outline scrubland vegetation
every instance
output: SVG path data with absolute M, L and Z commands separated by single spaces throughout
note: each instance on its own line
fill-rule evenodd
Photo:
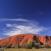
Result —
M 51 48 L 42 48 L 38 49 L 34 48 L 30 49 L 20 48 L 3 48 L 5 49 L 1 50 L 0 51 L 51 51 Z

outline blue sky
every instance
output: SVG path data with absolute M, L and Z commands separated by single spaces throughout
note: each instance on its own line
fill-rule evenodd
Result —
M 8 35 L 5 35 L 4 31 L 8 32 L 5 30 L 10 29 L 8 30 L 9 32 L 11 31 L 12 28 L 14 27 L 15 28 L 14 26 L 16 26 L 14 24 L 17 24 L 17 26 L 20 25 L 24 27 L 24 26 L 28 26 L 28 23 L 29 23 L 29 26 L 31 25 L 32 26 L 32 24 L 37 26 L 36 28 L 39 30 L 39 26 L 41 28 L 43 27 L 43 29 L 39 32 L 42 33 L 44 35 L 44 34 L 51 35 L 51 1 L 50 0 L 0 0 L 0 37 L 4 37 Z M 13 27 L 11 28 L 11 27 L 8 28 L 8 27 L 6 28 L 5 25 L 8 25 L 10 26 L 13 25 Z M 15 19 L 19 21 L 15 21 Z M 4 22 L 3 20 L 5 20 Z M 22 21 L 22 20 L 24 20 Z M 31 24 L 31 23 L 33 23 Z M 9 19 L 9 20 L 8 19 Z M 14 20 L 13 20 L 14 19 Z M 25 20 L 25 21 L 24 21 Z M 27 21 L 28 20 L 28 21 Z M 38 26 L 37 25 L 38 25 Z M 38 27 L 38 28 L 37 27 Z M 26 29 L 27 30 L 27 29 Z M 9 31 L 10 30 L 10 31 Z M 43 31 L 42 30 L 43 30 Z M 29 33 L 30 33 L 30 32 Z

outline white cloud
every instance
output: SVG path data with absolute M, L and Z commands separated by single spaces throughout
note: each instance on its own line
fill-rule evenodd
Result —
M 0 21 L 29 21 L 27 19 L 17 18 L 18 19 L 13 19 L 3 18 L 5 19 L 0 19 Z
M 35 28 L 31 26 L 26 26 L 20 25 L 15 28 L 17 29 L 13 29 L 15 30 L 8 32 L 10 33 L 6 33 L 6 35 L 12 36 L 18 34 L 27 34 L 25 33 L 37 34 L 41 32 L 41 30 L 42 32 L 44 28 L 40 27 L 35 27 Z
M 24 25 L 19 24 L 21 25 L 17 24 L 6 24 L 6 27 L 10 27 L 11 28 L 12 26 L 12 30 L 5 33 L 5 35 L 14 36 L 12 35 L 23 34 L 29 33 L 34 34 L 40 34 L 40 32 L 44 31 L 46 28 L 42 26 L 41 27 L 37 21 L 36 23 L 36 21 L 32 23 L 32 22 L 26 19 L 15 19 L 18 21 L 23 21 L 28 23 L 28 25 L 26 25 L 22 24 Z M 10 19 L 9 18 L 9 20 L 10 20 Z M 13 27 L 14 27 L 14 28 L 13 29 Z
M 7 27 L 12 27 L 12 25 L 10 24 L 6 24 Z
M 39 24 L 40 23 L 34 20 L 27 20 L 27 19 L 18 18 L 18 19 L 0 19 L 0 21 L 5 21 L 10 23 L 6 23 L 6 27 L 5 26 L 3 30 L 4 32 L 1 33 L 6 36 L 13 36 L 13 35 L 17 35 L 17 34 L 26 34 L 26 33 L 30 33 L 30 34 L 41 34 L 42 33 L 43 35 L 49 35 L 50 36 L 51 35 L 51 27 L 47 27 L 47 28 L 43 26 L 42 26 Z M 15 23 L 13 23 L 15 21 Z M 10 22 L 12 22 L 11 24 Z M 23 21 L 24 23 L 22 23 Z M 13 22 L 12 21 L 13 21 Z M 20 21 L 20 22 L 19 22 Z M 12 23 L 13 23 L 13 24 Z M 22 24 L 21 23 L 22 23 Z M 6 29 L 7 28 L 7 29 Z

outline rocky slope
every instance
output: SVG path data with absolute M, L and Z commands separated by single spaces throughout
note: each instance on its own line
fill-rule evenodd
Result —
M 39 35 L 29 34 L 21 34 L 13 36 L 0 40 L 0 47 L 15 47 L 19 45 L 22 46 L 30 42 L 34 42 L 34 41 L 38 40 L 39 43 L 44 44 L 47 42 L 48 42 L 48 45 L 51 46 L 51 37 L 50 36 L 48 37 L 40 35 L 39 37 Z

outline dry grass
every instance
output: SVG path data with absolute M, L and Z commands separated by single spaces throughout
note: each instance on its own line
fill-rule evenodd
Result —
M 51 51 L 51 48 L 47 48 L 49 49 L 45 48 L 36 49 L 34 48 L 30 49 L 18 48 L 19 49 L 13 48 L 6 48 L 8 49 L 4 49 L 4 51 Z

